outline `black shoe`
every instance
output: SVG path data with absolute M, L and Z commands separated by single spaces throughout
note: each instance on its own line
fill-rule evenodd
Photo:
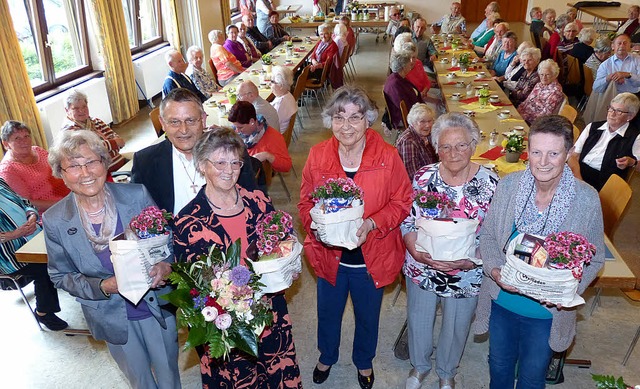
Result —
M 53 331 L 58 331 L 63 330 L 68 327 L 68 323 L 58 317 L 53 313 L 48 313 L 43 316 L 36 314 L 38 321 L 43 324 L 49 329 Z
M 359 370 L 357 371 L 358 375 L 358 382 L 361 388 L 364 389 L 371 389 L 373 386 L 375 378 L 373 370 L 369 376 L 365 376 L 361 374 Z
M 321 384 L 326 381 L 330 374 L 331 367 L 330 365 L 328 369 L 324 371 L 320 370 L 317 365 L 315 366 L 313 373 L 313 382 L 316 384 Z

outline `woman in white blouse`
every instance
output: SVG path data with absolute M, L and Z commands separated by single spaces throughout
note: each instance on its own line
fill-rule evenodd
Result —
M 273 66 L 272 71 L 271 89 L 275 97 L 271 104 L 277 110 L 280 123 L 280 130 L 283 134 L 288 128 L 293 114 L 297 113 L 297 102 L 291 93 L 290 90 L 293 83 L 293 73 L 291 69 L 283 66 Z

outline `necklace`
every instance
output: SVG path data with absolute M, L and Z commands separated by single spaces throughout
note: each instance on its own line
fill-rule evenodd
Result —
M 340 151 L 340 148 L 339 150 L 339 154 L 342 161 L 345 162 L 348 166 L 352 167 L 356 164 L 356 160 L 357 158 L 352 159 L 343 154 L 347 152 L 343 151 Z M 357 157 L 359 156 L 361 160 L 361 157 L 366 144 L 366 140 L 357 152 L 355 152 L 355 156 Z
M 106 207 L 104 204 L 103 207 L 97 211 L 93 212 L 89 212 L 85 210 L 86 214 L 91 218 L 94 218 L 104 213 L 106 209 Z
M 190 187 L 195 195 L 197 192 L 198 186 L 195 182 L 197 172 L 194 172 L 194 176 L 192 179 L 185 164 L 182 158 L 179 158 L 179 159 L 188 178 L 191 183 Z
M 210 205 L 214 208 L 222 211 L 226 211 L 234 209 L 236 207 L 237 207 L 239 200 L 239 193 L 236 189 L 236 198 L 234 203 L 231 207 L 227 208 L 222 208 L 215 205 L 209 198 L 209 197 L 205 195 L 206 198 L 209 204 Z

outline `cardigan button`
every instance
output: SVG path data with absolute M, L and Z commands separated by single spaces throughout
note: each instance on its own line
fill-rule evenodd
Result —
M 151 302 L 155 301 L 154 300 L 154 297 L 150 297 L 149 300 Z

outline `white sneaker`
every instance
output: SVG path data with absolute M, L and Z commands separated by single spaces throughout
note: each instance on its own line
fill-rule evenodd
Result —
M 445 379 L 440 378 L 439 381 L 439 388 L 442 389 L 455 389 L 455 381 L 453 378 Z
M 423 374 L 418 373 L 415 369 L 412 369 L 409 374 L 409 376 L 406 381 L 405 388 L 406 389 L 420 389 L 424 380 L 427 377 L 428 373 L 421 373 Z

